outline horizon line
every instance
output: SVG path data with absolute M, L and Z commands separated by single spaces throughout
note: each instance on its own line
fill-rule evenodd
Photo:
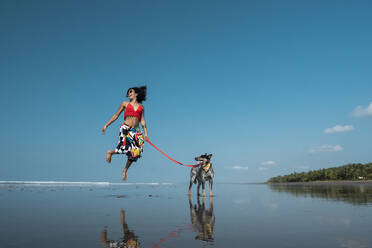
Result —
M 123 183 L 107 182 L 91 182 L 71 181 L 0 181 L 0 184 L 29 184 L 40 185 L 45 184 L 45 185 L 49 184 L 70 185 L 99 185 L 103 186 L 116 185 L 164 185 L 172 185 L 172 183 L 163 182 L 145 182 L 129 183 L 121 182 Z

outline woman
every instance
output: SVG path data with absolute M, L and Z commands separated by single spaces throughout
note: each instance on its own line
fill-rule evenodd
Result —
M 107 127 L 112 123 L 118 118 L 122 111 L 124 111 L 124 122 L 120 128 L 120 139 L 116 148 L 116 149 L 107 151 L 106 155 L 106 159 L 109 164 L 111 161 L 111 156 L 114 154 L 126 154 L 128 158 L 126 165 L 123 171 L 122 178 L 125 181 L 127 177 L 127 171 L 133 162 L 140 158 L 143 148 L 144 140 L 141 132 L 139 126 L 140 122 L 147 140 L 148 136 L 144 114 L 144 107 L 140 104 L 146 100 L 146 85 L 141 87 L 133 87 L 128 89 L 127 94 L 128 99 L 129 97 L 129 102 L 123 101 L 118 110 L 104 126 L 102 130 L 102 134 L 104 134 Z

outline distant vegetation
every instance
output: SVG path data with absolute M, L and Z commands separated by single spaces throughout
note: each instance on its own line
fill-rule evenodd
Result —
M 342 166 L 325 169 L 316 170 L 307 172 L 297 173 L 296 172 L 288 175 L 280 176 L 271 178 L 266 182 L 270 183 L 293 182 L 309 182 L 318 181 L 341 180 L 372 180 L 372 162 L 367 164 L 350 164 Z

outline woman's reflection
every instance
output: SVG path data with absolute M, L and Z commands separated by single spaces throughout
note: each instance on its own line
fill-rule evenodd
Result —
M 213 208 L 213 198 L 209 196 L 209 209 L 205 209 L 205 197 L 203 197 L 203 202 L 201 205 L 199 196 L 196 204 L 193 206 L 190 195 L 189 197 L 189 201 L 190 213 L 191 222 L 194 228 L 197 230 L 198 234 L 195 238 L 195 239 L 204 241 L 208 242 L 212 242 L 214 241 L 213 234 L 214 230 L 215 218 Z
M 125 212 L 122 208 L 121 212 L 120 217 L 123 228 L 123 232 L 124 234 L 123 238 L 122 238 L 118 240 L 111 240 L 107 239 L 107 230 L 104 230 L 101 235 L 101 240 L 103 244 L 107 246 L 117 248 L 115 247 L 122 248 L 135 248 L 139 247 L 139 243 L 138 238 L 134 233 L 135 232 L 130 231 L 127 224 L 125 220 Z

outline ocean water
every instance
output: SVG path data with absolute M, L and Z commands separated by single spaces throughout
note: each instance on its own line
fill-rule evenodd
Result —
M 0 182 L 0 247 L 226 247 L 345 247 L 349 248 L 372 247 L 372 183 L 358 184 L 286 185 L 246 184 L 214 184 L 215 197 L 198 198 L 194 187 L 190 198 L 187 194 L 187 183 L 155 183 L 121 184 L 77 182 Z

